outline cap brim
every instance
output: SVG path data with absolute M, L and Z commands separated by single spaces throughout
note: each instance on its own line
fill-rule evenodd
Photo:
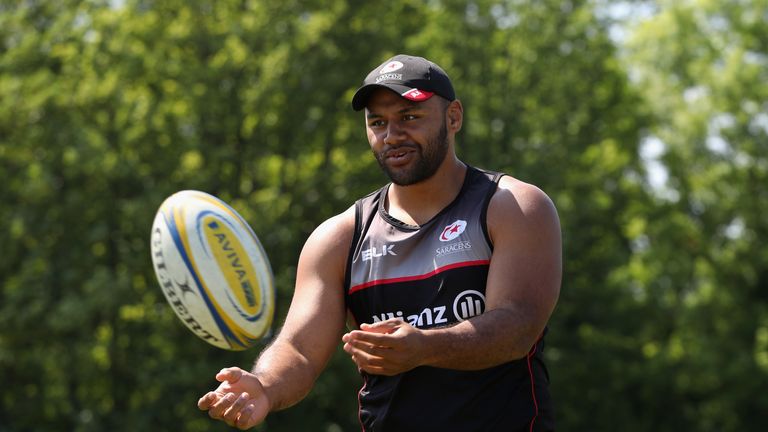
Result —
M 379 83 L 375 84 L 368 84 L 363 86 L 358 89 L 352 99 L 352 106 L 355 111 L 359 111 L 365 108 L 371 94 L 376 90 L 380 88 L 391 90 L 401 96 L 416 89 L 411 87 L 397 84 L 385 83 Z M 422 98 L 426 100 L 429 96 Z M 431 93 L 429 93 L 430 97 Z

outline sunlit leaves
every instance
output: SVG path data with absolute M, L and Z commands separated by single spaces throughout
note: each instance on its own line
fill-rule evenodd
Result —
M 22 430 L 226 430 L 195 410 L 194 400 L 214 385 L 213 374 L 226 365 L 248 367 L 256 352 L 226 353 L 204 345 L 179 323 L 157 289 L 147 249 L 152 215 L 165 197 L 180 189 L 201 189 L 224 198 L 250 222 L 270 256 L 278 285 L 280 323 L 290 300 L 297 255 L 307 235 L 325 218 L 342 211 L 385 181 L 369 151 L 360 114 L 350 110 L 350 97 L 370 69 L 392 54 L 404 52 L 430 57 L 449 71 L 465 109 L 465 124 L 456 144 L 461 158 L 471 164 L 504 172 L 544 188 L 559 209 L 563 227 L 565 272 L 560 302 L 551 323 L 546 351 L 562 430 L 614 430 L 618 418 L 627 430 L 748 430 L 761 405 L 768 360 L 767 253 L 760 242 L 768 236 L 768 138 L 765 1 L 688 0 L 659 2 L 647 19 L 627 30 L 627 49 L 619 57 L 596 1 L 396 1 L 385 4 L 335 1 L 0 1 L 0 257 L 0 315 L 1 425 Z M 350 361 L 339 352 L 306 401 L 269 419 L 265 430 L 344 430 L 357 428 L 355 392 L 361 383 Z M 664 167 L 667 181 L 647 182 L 652 162 Z

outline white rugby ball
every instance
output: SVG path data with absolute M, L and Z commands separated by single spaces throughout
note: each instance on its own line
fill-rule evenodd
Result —
M 164 201 L 157 212 L 152 228 L 151 241 L 152 259 L 156 275 L 165 296 L 175 313 L 192 332 L 205 341 L 217 347 L 230 350 L 245 350 L 269 335 L 274 314 L 276 296 L 273 275 L 268 258 L 256 235 L 244 219 L 233 209 L 221 200 L 204 192 L 185 190 L 173 194 Z

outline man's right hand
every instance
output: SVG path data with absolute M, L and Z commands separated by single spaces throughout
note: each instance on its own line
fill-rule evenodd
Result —
M 215 377 L 221 383 L 216 390 L 209 392 L 199 399 L 198 406 L 201 410 L 207 410 L 211 418 L 222 420 L 230 426 L 236 427 L 242 430 L 248 429 L 262 422 L 269 412 L 270 404 L 260 381 L 255 375 L 236 367 L 222 369 Z

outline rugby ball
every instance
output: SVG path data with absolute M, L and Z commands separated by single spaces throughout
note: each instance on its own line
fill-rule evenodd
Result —
M 155 216 L 151 236 L 151 249 L 153 266 L 162 291 L 176 315 L 194 334 L 214 346 L 229 350 L 244 350 L 258 343 L 270 333 L 274 314 L 276 296 L 273 275 L 268 258 L 253 230 L 237 212 L 223 201 L 207 193 L 191 190 L 184 190 L 171 195 L 161 205 Z

